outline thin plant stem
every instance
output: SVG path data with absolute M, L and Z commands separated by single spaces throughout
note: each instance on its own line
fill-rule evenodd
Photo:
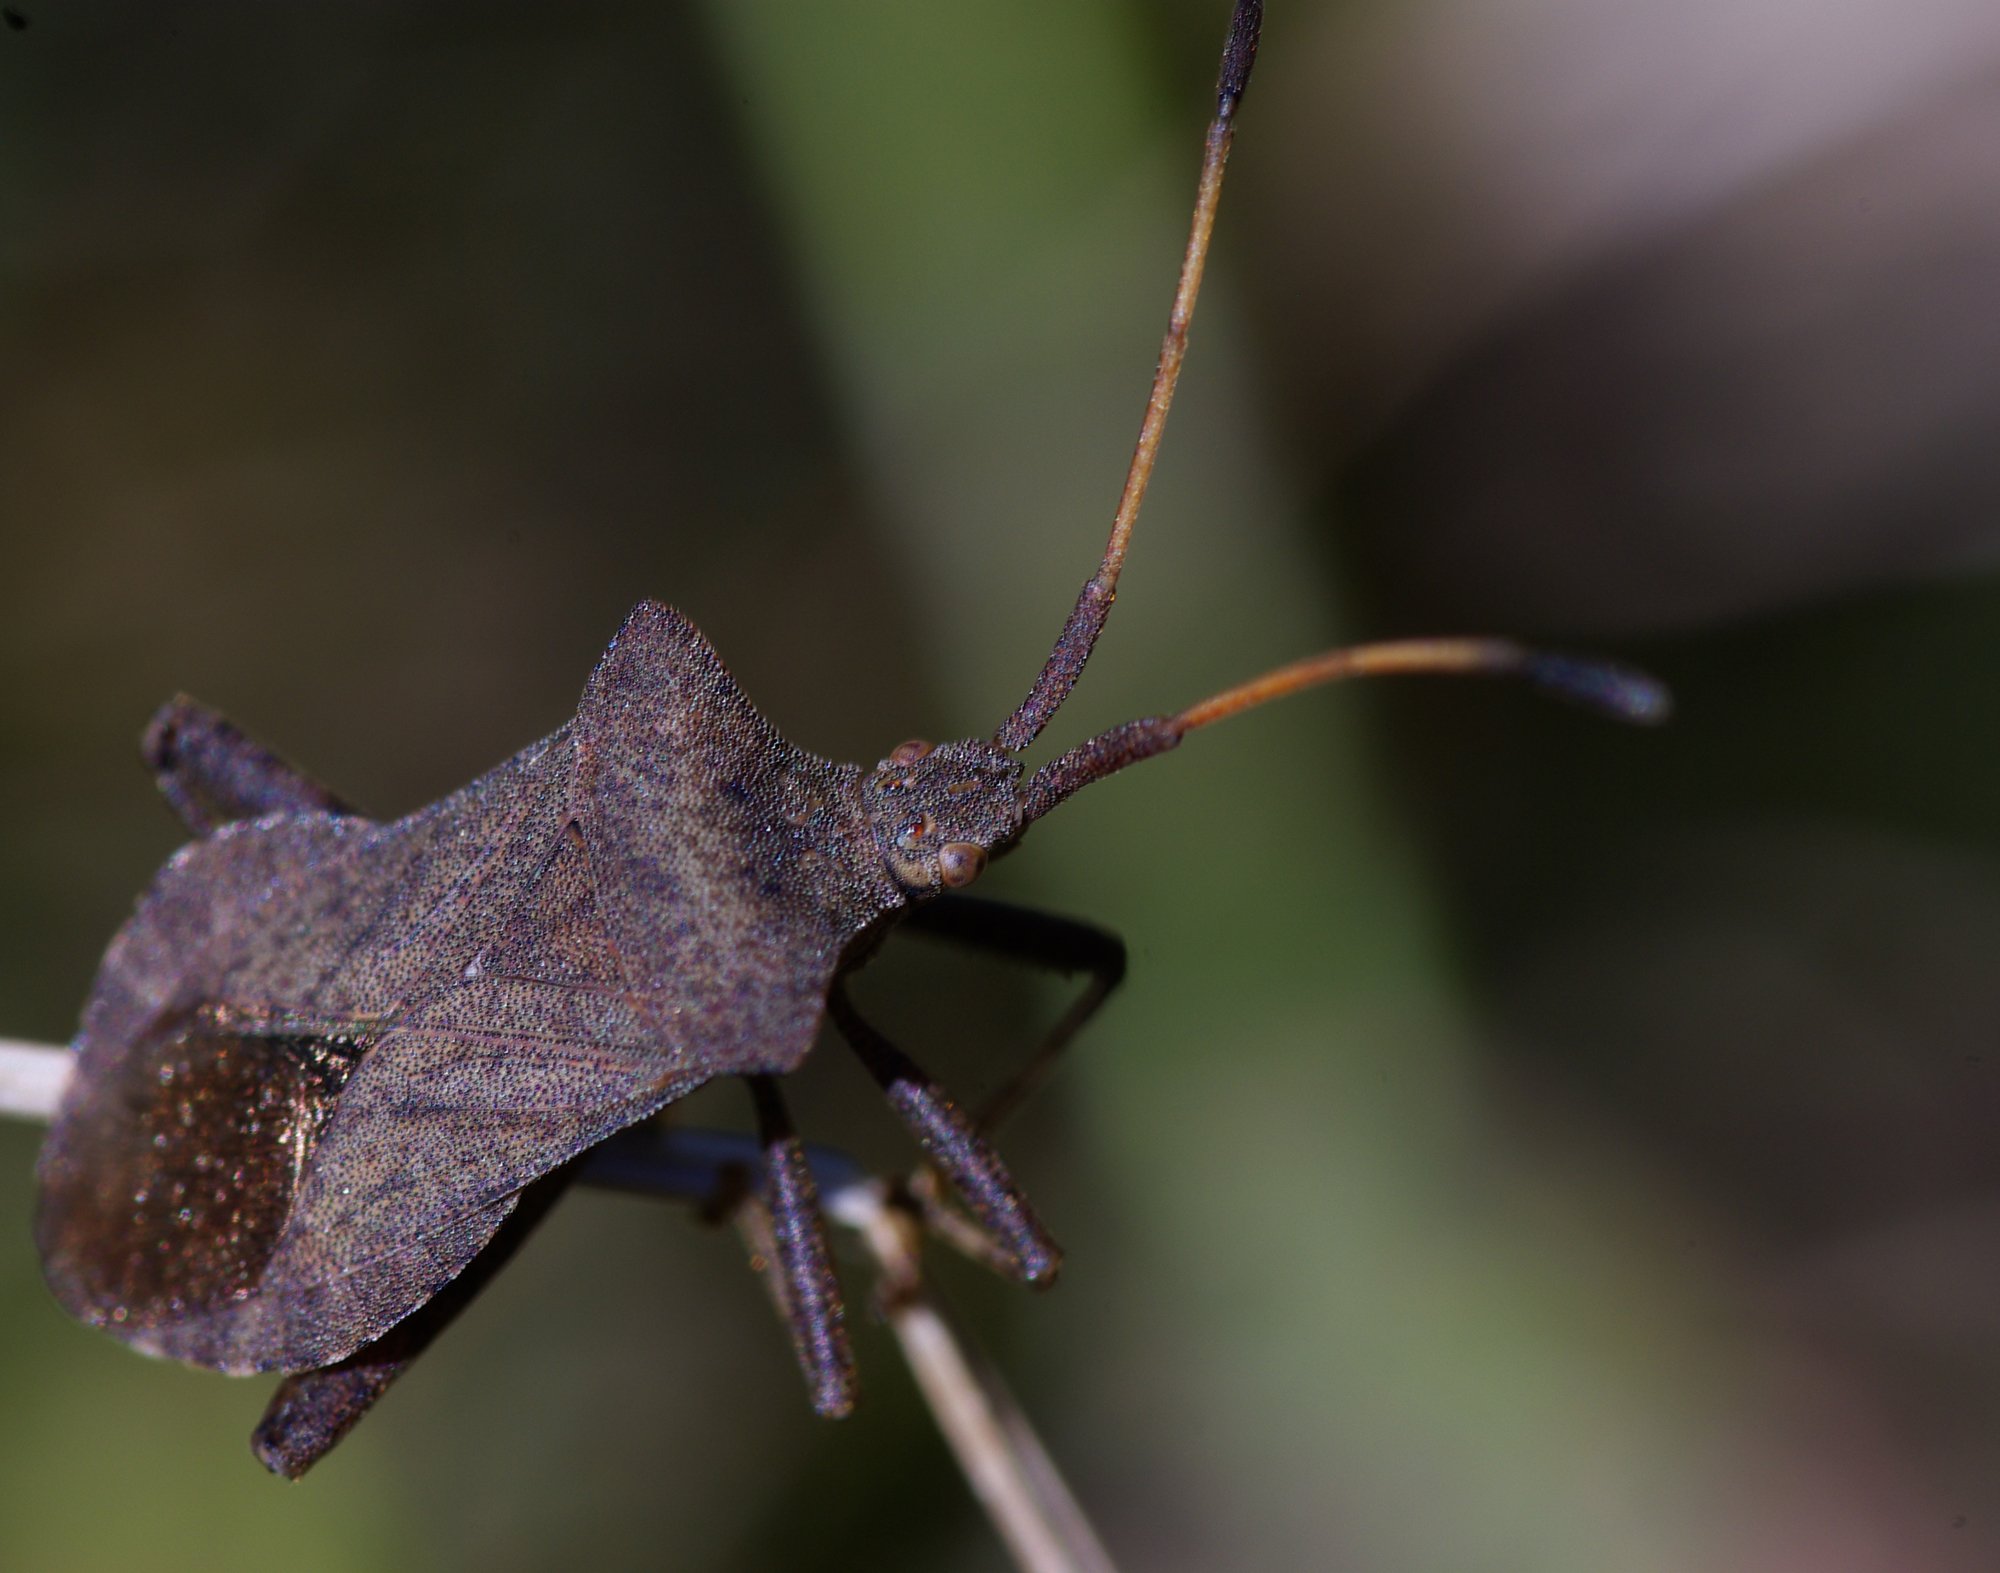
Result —
M 69 1075 L 71 1057 L 65 1048 L 0 1038 L 0 1115 L 45 1122 L 52 1118 Z
M 829 1199 L 830 1216 L 855 1230 L 878 1266 L 878 1305 L 968 1481 L 1023 1573 L 1113 1573 L 1110 1557 L 1027 1419 L 995 1370 L 966 1339 L 925 1285 L 919 1264 L 923 1230 L 919 1214 L 881 1181 L 847 1188 Z
M 934 1418 L 978 1499 L 1022 1573 L 1114 1573 L 1109 1556 L 1040 1440 L 998 1374 L 955 1325 L 927 1288 L 921 1270 L 922 1216 L 901 1187 L 860 1176 L 843 1156 L 815 1148 L 808 1156 L 822 1184 L 827 1217 L 853 1233 L 877 1268 L 877 1300 Z M 582 1173 L 584 1181 L 711 1205 L 730 1171 L 755 1167 L 759 1152 L 751 1139 L 712 1131 L 645 1131 L 626 1143 L 614 1140 L 601 1164 Z M 45 1122 L 53 1116 L 70 1071 L 71 1054 L 63 1047 L 0 1039 L 0 1115 Z M 743 1193 L 735 1205 L 738 1221 L 754 1249 L 768 1237 L 769 1224 L 754 1193 Z

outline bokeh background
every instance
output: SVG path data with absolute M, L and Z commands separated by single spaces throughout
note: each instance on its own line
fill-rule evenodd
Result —
M 1301 652 L 1370 633 L 1492 630 L 1624 654 L 1672 679 L 1683 707 L 1669 730 L 1631 733 L 1497 686 L 1417 684 L 1317 696 L 1241 720 L 1064 808 L 987 887 L 1116 927 L 1133 945 L 1131 982 L 1004 1146 L 1071 1254 L 1063 1284 L 1035 1297 L 941 1261 L 943 1288 L 1011 1375 L 1119 1559 L 1133 1569 L 1986 1571 L 2000 1561 L 2000 647 L 2000 10 L 1983 0 L 1389 0 L 1274 7 L 1185 388 L 1116 619 L 1052 742 L 1189 700 Z M 418 806 L 559 723 L 628 604 L 659 595 L 689 611 L 788 735 L 830 755 L 871 761 L 903 737 L 987 732 L 1016 701 L 1101 543 L 1165 311 L 1225 8 L 1217 1 L 186 5 L 10 0 L 0 46 L 0 1032 L 63 1039 L 104 942 L 177 835 L 135 761 L 139 726 L 175 688 L 205 697 L 379 814 Z M 244 1447 L 266 1388 L 149 1363 L 62 1319 L 43 1293 L 27 1237 L 34 1132 L 0 1131 L 0 1564 L 26 1569 L 996 1568 L 1003 1565 L 882 1333 L 863 1332 L 863 1412 L 817 1423 L 737 1244 L 664 1204 L 577 1194 L 419 1369 L 301 1486 L 265 1478 Z M 952 1086 L 976 1093 L 1061 1005 L 1060 986 L 905 942 L 870 967 L 860 997 Z M 904 1140 L 847 1055 L 829 1048 L 797 1080 L 802 1124 L 875 1165 L 907 1163 Z M 743 1123 L 727 1086 L 690 1100 L 690 1121 Z

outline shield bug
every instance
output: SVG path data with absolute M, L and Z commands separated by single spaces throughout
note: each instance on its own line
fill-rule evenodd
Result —
M 189 699 L 157 715 L 144 745 L 163 792 L 197 838 L 164 867 L 105 956 L 75 1043 L 75 1074 L 41 1158 L 38 1243 L 50 1284 L 68 1310 L 144 1351 L 228 1372 L 286 1375 L 256 1437 L 266 1464 L 295 1476 L 334 1443 L 491 1274 L 592 1148 L 720 1076 L 743 1079 L 756 1110 L 780 1295 L 817 1410 L 835 1416 L 852 1407 L 856 1379 L 811 1173 L 778 1089 L 829 1020 L 871 1071 L 1003 1272 L 1031 1284 L 1052 1279 L 1061 1255 L 976 1120 L 855 1010 L 844 983 L 899 923 L 1091 979 L 1013 1086 L 1017 1096 L 1101 1003 L 1123 974 L 1123 946 L 1102 930 L 972 899 L 966 889 L 1038 819 L 1079 790 L 1240 711 L 1336 678 L 1376 672 L 1506 672 L 1627 719 L 1656 719 L 1665 696 L 1634 673 L 1485 640 L 1428 640 L 1333 651 L 1276 671 L 1177 712 L 1112 727 L 1031 770 L 1021 760 L 1069 695 L 1107 621 L 1180 371 L 1234 128 L 1256 51 L 1261 6 L 1238 0 L 1229 28 L 1189 240 L 1140 436 L 1106 548 L 1021 705 L 988 736 L 897 745 L 871 768 L 822 759 L 790 743 L 757 710 L 689 619 L 650 600 L 634 609 L 589 677 L 574 719 L 456 793 L 395 822 L 369 820 Z

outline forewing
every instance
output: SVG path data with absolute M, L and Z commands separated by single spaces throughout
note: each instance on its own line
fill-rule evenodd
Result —
M 371 1137 L 370 1110 L 404 1083 L 425 1096 L 478 1100 L 479 1087 L 438 1085 L 445 1029 L 475 1024 L 473 1059 L 491 1059 L 498 1035 L 522 1028 L 522 1001 L 474 1022 L 486 1002 L 467 984 L 487 952 L 566 981 L 616 986 L 613 976 L 591 973 L 594 912 L 558 895 L 586 887 L 574 836 L 562 833 L 568 795 L 568 740 L 560 733 L 442 803 L 389 827 L 313 815 L 231 826 L 173 858 L 110 949 L 84 1016 L 69 1093 L 42 1154 L 38 1234 L 50 1283 L 69 1310 L 146 1348 L 229 1369 L 318 1365 L 331 1344 L 358 1345 L 422 1300 L 394 1303 L 460 1266 L 506 1215 L 511 1190 L 569 1155 L 560 1123 L 544 1128 L 552 1147 L 533 1161 L 527 1132 L 491 1152 L 474 1201 L 433 1188 L 447 1214 L 407 1218 L 369 1246 L 387 1266 L 343 1264 L 346 1300 L 303 1281 L 318 1262 L 290 1240 L 326 1222 L 300 1192 L 332 1127 L 341 1128 L 339 1173 L 350 1175 L 371 1143 L 407 1142 L 407 1106 Z M 318 1293 L 318 1303 L 366 1306 L 325 1326 L 280 1300 Z M 592 1031 L 577 1011 L 544 1009 L 544 1039 Z M 622 1122 L 629 1076 L 603 1094 Z M 350 1074 L 380 1057 L 382 1068 L 353 1089 Z M 355 1092 L 355 1115 L 332 1115 Z
M 523 1186 L 697 1083 L 651 1049 L 648 1029 L 628 999 L 602 989 L 480 978 L 418 1008 L 366 1055 L 348 1080 L 299 1181 L 288 1219 L 251 1292 L 236 1302 L 187 1313 L 133 1340 L 151 1351 L 226 1369 L 305 1369 L 330 1364 L 376 1338 L 454 1279 L 493 1235 Z
M 209 980 L 230 999 L 281 1000 L 292 1008 L 328 1018 L 386 1020 L 437 992 L 455 986 L 496 932 L 505 930 L 522 904 L 532 900 L 538 875 L 554 853 L 567 811 L 573 750 L 566 730 L 541 741 L 457 792 L 394 824 L 378 828 L 337 867 L 313 869 L 288 898 L 285 912 L 264 915 Z
M 313 816 L 263 828 L 237 827 L 183 850 L 168 864 L 108 952 L 84 1017 L 65 1098 L 40 1156 L 37 1234 L 50 1284 L 72 1313 L 130 1336 L 195 1307 L 232 1304 L 256 1283 L 288 1215 L 296 1178 L 359 1046 L 296 1022 L 279 1031 L 271 1013 L 207 985 L 242 937 L 268 920 L 309 922 L 314 914 L 295 877 L 303 870 L 336 871 L 374 829 L 362 822 Z
M 522 1187 L 699 1084 L 707 1073 L 643 1013 L 604 934 L 580 834 L 558 818 L 552 841 L 536 836 L 495 871 L 486 893 L 505 916 L 484 925 L 455 981 L 407 1009 L 354 1073 L 312 1157 L 279 1246 L 269 1260 L 255 1310 L 187 1331 L 188 1343 L 169 1352 L 214 1363 L 256 1363 L 279 1349 L 288 1368 L 328 1364 L 375 1338 L 453 1279 L 492 1236 Z

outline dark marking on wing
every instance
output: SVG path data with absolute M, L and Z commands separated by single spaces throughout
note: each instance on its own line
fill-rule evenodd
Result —
M 120 1063 L 116 1077 L 75 1113 L 67 1142 L 93 1156 L 87 1172 L 73 1173 L 62 1206 L 43 1209 L 42 1249 L 63 1301 L 89 1320 L 118 1327 L 130 1337 L 172 1321 L 236 1304 L 255 1290 L 283 1232 L 296 1186 L 338 1096 L 365 1048 L 362 1036 L 263 1035 L 235 1013 L 205 1007 L 169 1015 Z

